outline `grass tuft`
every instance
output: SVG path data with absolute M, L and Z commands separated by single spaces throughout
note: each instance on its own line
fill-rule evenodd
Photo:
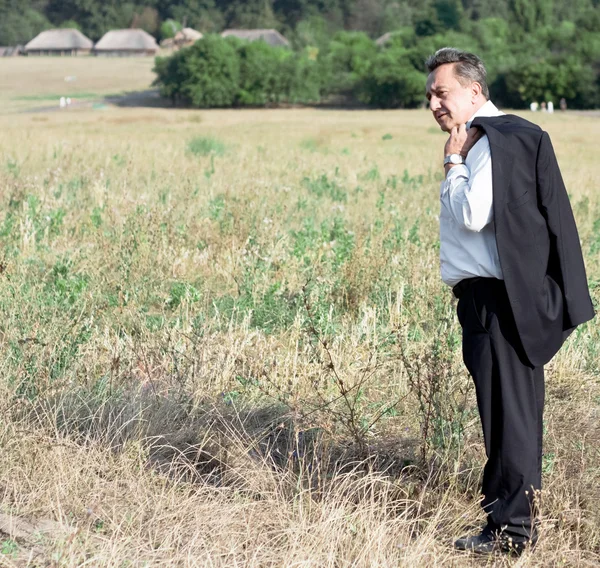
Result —
M 218 139 L 210 137 L 196 137 L 188 142 L 187 149 L 188 153 L 198 156 L 204 156 L 213 155 L 220 156 L 224 154 L 226 150 L 226 145 Z

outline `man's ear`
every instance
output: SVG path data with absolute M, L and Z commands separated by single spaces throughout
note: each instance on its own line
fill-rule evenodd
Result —
M 473 100 L 474 100 L 480 96 L 482 92 L 482 88 L 481 84 L 477 82 L 473 82 L 471 85 L 471 89 Z

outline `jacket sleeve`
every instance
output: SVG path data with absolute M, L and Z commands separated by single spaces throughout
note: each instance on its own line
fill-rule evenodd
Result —
M 594 311 L 589 292 L 580 241 L 573 213 L 552 144 L 547 133 L 543 132 L 540 141 L 536 166 L 538 202 L 547 223 L 551 244 L 550 259 L 555 259 L 553 265 L 548 267 L 548 274 L 557 280 L 563 291 L 563 330 L 569 330 L 594 317 Z

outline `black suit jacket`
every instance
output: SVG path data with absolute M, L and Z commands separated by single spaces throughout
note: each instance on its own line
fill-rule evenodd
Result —
M 594 312 L 589 293 L 579 238 L 569 200 L 548 134 L 532 123 L 514 115 L 476 118 L 471 125 L 480 128 L 487 134 L 491 148 L 495 232 L 500 262 L 510 302 L 522 344 L 529 360 L 534 366 L 546 364 L 559 349 L 567 336 L 578 325 L 593 318 Z

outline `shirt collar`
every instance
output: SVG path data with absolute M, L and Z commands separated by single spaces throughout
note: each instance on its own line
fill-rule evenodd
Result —
M 478 117 L 487 117 L 500 116 L 506 114 L 501 111 L 489 100 L 484 104 L 471 116 L 470 120 L 466 124 L 466 128 L 469 129 L 473 120 Z

